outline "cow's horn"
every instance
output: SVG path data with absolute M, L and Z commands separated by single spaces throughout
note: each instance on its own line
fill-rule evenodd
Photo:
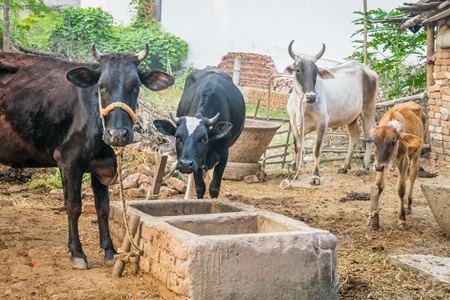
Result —
M 326 48 L 324 43 L 323 45 L 322 43 L 323 46 L 320 52 L 314 56 L 317 58 L 315 59 L 319 60 L 322 56 L 324 53 Z
M 95 43 L 93 43 L 91 47 L 91 53 L 94 58 L 98 61 L 100 62 L 102 57 L 102 53 L 98 51 L 95 47 Z
M 292 59 L 297 60 L 297 54 L 296 56 L 292 50 L 292 45 L 294 41 L 295 40 L 292 40 L 289 45 L 288 48 L 289 55 L 290 55 Z
M 220 113 L 217 113 L 213 118 L 209 119 L 210 124 L 213 125 L 214 125 L 217 120 L 218 120 Z
M 172 112 L 169 112 L 169 115 L 172 120 L 177 124 L 178 124 L 179 118 L 175 116 Z
M 137 57 L 140 62 L 141 62 L 145 59 L 149 52 L 149 48 L 148 44 L 146 44 L 144 50 L 143 50 L 137 54 Z

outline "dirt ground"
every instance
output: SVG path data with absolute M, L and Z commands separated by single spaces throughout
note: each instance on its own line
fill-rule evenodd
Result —
M 374 232 L 366 224 L 371 202 L 360 197 L 369 193 L 376 172 L 372 171 L 366 176 L 356 177 L 357 164 L 353 164 L 353 170 L 344 175 L 337 175 L 337 166 L 322 167 L 323 186 L 313 188 L 304 183 L 309 181 L 309 175 L 303 174 L 298 182 L 301 187 L 281 190 L 280 183 L 286 176 L 286 172 L 268 172 L 268 182 L 249 184 L 242 181 L 223 181 L 221 197 L 285 215 L 304 222 L 312 227 L 328 230 L 338 237 L 338 257 L 339 299 L 450 299 L 450 286 L 424 278 L 413 272 L 406 271 L 390 263 L 389 256 L 397 254 L 428 254 L 450 257 L 450 238 L 446 237 L 437 224 L 420 189 L 421 183 L 433 183 L 450 184 L 450 165 L 435 165 L 424 159 L 419 164 L 430 173 L 438 173 L 436 178 L 420 178 L 416 181 L 412 215 L 407 216 L 408 231 L 398 231 L 396 216 L 397 199 L 395 191 L 396 173 L 390 174 L 381 204 L 380 230 Z M 112 268 L 103 265 L 103 254 L 99 249 L 96 217 L 84 213 L 80 219 L 80 236 L 85 251 L 91 263 L 91 269 L 86 271 L 72 269 L 67 251 L 67 222 L 65 212 L 61 210 L 63 200 L 35 191 L 28 191 L 13 183 L 0 183 L 0 299 L 160 299 L 157 292 L 152 289 L 150 283 L 146 282 L 126 268 L 123 277 L 118 279 L 112 277 Z M 88 202 L 93 200 L 87 195 L 84 201 Z M 310 173 L 309 166 L 304 173 Z

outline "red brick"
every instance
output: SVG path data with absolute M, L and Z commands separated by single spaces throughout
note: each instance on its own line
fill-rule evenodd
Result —
M 441 98 L 441 93 L 439 92 L 431 92 L 433 93 L 429 93 L 428 97 L 431 98 L 436 99 Z
M 96 214 L 96 212 L 95 205 L 92 203 L 85 203 L 83 206 L 82 211 L 83 213 L 88 214 Z
M 434 126 L 439 126 L 442 124 L 439 122 L 442 122 L 438 119 L 429 119 L 428 122 L 429 125 Z
M 436 59 L 435 64 L 435 65 L 439 66 L 446 65 L 444 66 L 450 65 L 450 59 L 446 58 L 448 59 Z

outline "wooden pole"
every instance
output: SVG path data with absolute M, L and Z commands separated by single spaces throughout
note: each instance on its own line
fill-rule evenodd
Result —
M 3 11 L 3 51 L 8 52 L 10 51 L 10 20 L 9 16 L 10 8 L 10 0 L 4 0 Z
M 434 45 L 435 41 L 434 36 L 434 25 L 428 23 L 427 28 L 427 57 L 430 57 L 434 51 L 435 46 Z M 433 85 L 434 85 L 434 80 L 433 76 L 434 66 L 433 64 L 427 64 L 427 88 Z
M 368 65 L 367 64 L 367 55 L 368 57 L 367 50 L 367 0 L 362 1 L 364 2 L 364 64 Z
M 140 216 L 134 214 L 130 216 L 129 225 L 131 236 L 134 237 L 136 233 L 140 223 Z M 116 277 L 121 277 L 125 267 L 126 263 L 126 262 L 120 259 L 117 259 L 114 266 L 113 271 L 113 276 Z M 126 231 L 125 234 L 122 245 L 120 249 L 121 251 L 125 252 L 129 252 L 131 247 L 131 241 Z
M 167 163 L 168 156 L 166 155 L 161 155 L 163 156 L 158 156 L 157 161 L 157 163 L 155 169 L 155 173 L 153 178 L 153 182 L 147 198 L 154 199 L 158 199 L 159 197 L 160 189 L 164 175 L 165 168 Z

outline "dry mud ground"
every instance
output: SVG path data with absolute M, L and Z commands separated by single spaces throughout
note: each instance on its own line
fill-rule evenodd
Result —
M 365 225 L 370 207 L 370 201 L 356 200 L 341 201 L 352 192 L 369 193 L 374 180 L 375 171 L 361 177 L 354 176 L 357 166 L 346 175 L 337 175 L 337 166 L 322 167 L 323 185 L 317 188 L 297 188 L 281 190 L 279 186 L 287 174 L 269 173 L 267 182 L 254 184 L 232 181 L 223 181 L 221 197 L 285 215 L 304 222 L 313 227 L 328 230 L 338 237 L 338 257 L 339 299 L 450 299 L 450 286 L 424 278 L 413 272 L 404 270 L 389 263 L 389 255 L 404 254 L 426 254 L 450 257 L 450 239 L 445 236 L 437 224 L 420 189 L 420 183 L 431 183 L 450 184 L 450 166 L 433 164 L 423 159 L 420 164 L 427 172 L 439 174 L 434 178 L 420 178 L 416 181 L 412 214 L 407 216 L 408 231 L 398 231 L 396 216 L 397 198 L 395 192 L 396 173 L 391 173 L 383 196 L 380 222 L 381 228 L 375 232 Z M 85 271 L 72 269 L 67 251 L 67 222 L 65 212 L 61 211 L 62 201 L 34 191 L 20 191 L 8 193 L 9 184 L 0 183 L 0 235 L 0 299 L 159 299 L 158 293 L 153 290 L 150 283 L 131 273 L 130 268 L 126 268 L 123 277 L 118 279 L 112 277 L 112 268 L 103 265 L 103 253 L 99 250 L 97 225 L 94 215 L 83 214 L 80 219 L 80 234 L 85 251 L 91 262 L 92 269 Z M 300 179 L 307 182 L 310 176 L 305 174 Z M 91 198 L 87 196 L 84 201 L 91 202 Z

